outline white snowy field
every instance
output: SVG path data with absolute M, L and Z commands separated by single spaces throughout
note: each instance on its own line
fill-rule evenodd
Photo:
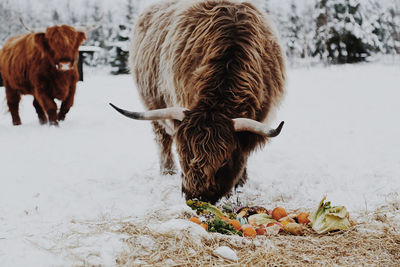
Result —
M 186 209 L 180 190 L 180 175 L 160 176 L 156 149 L 149 122 L 129 120 L 118 114 L 108 106 L 108 101 L 128 109 L 143 110 L 137 95 L 132 78 L 128 76 L 115 76 L 95 74 L 86 75 L 84 83 L 79 83 L 74 105 L 64 122 L 57 128 L 39 125 L 30 96 L 24 96 L 20 106 L 22 125 L 14 128 L 4 100 L 0 109 L 0 266 L 66 266 L 96 264 L 106 266 L 115 265 L 115 257 L 125 248 L 121 236 L 101 229 L 94 234 L 89 226 L 116 220 L 141 220 L 152 212 L 163 210 L 171 214 Z M 400 67 L 377 64 L 364 64 L 289 70 L 288 93 L 276 117 L 276 125 L 281 119 L 286 121 L 283 132 L 262 150 L 254 153 L 249 162 L 249 181 L 237 196 L 243 201 L 271 208 L 279 205 L 289 209 L 313 210 L 325 193 L 334 205 L 346 205 L 352 217 L 356 217 L 391 201 L 400 201 L 400 123 Z M 0 100 L 5 98 L 4 88 L 0 88 Z

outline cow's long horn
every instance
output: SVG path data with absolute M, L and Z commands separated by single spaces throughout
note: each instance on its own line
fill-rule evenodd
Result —
M 76 30 L 82 32 L 86 32 L 84 33 L 92 31 L 100 27 L 100 24 L 96 23 L 98 24 L 95 24 L 87 26 L 79 26 L 75 27 Z
M 236 118 L 238 119 L 234 119 L 233 118 L 235 131 L 239 132 L 243 131 L 247 131 L 251 132 L 268 137 L 275 137 L 279 135 L 284 124 L 283 120 L 276 129 L 271 129 L 264 124 L 260 122 L 251 119 L 243 118 Z
M 22 17 L 20 16 L 19 15 L 19 20 L 23 28 L 27 31 L 31 33 L 34 33 L 34 31 L 26 26 L 24 22 L 23 21 Z
M 120 113 L 125 116 L 133 119 L 140 120 L 156 120 L 173 119 L 177 120 L 182 121 L 185 115 L 184 116 L 184 111 L 188 109 L 179 107 L 175 107 L 162 109 L 152 110 L 144 112 L 133 112 L 125 110 L 122 109 L 117 107 L 111 103 L 109 103 L 110 105 Z
M 99 19 L 97 19 L 95 24 L 87 26 L 78 26 L 74 28 L 78 31 L 85 32 L 87 32 L 92 31 L 100 27 L 101 26 L 100 22 L 101 22 L 104 16 L 104 13 L 102 13 Z
M 28 28 L 25 24 L 21 16 L 19 16 L 19 20 L 23 28 L 27 31 L 31 33 L 43 33 L 47 30 L 45 28 L 33 29 Z

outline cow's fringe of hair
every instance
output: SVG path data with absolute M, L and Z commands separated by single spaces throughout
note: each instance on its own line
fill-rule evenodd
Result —
M 211 109 L 222 112 L 230 117 L 246 117 L 263 121 L 271 106 L 277 104 L 282 96 L 285 76 L 281 50 L 278 43 L 274 43 L 274 36 L 270 30 L 264 26 L 263 17 L 251 4 L 245 3 L 233 5 L 228 1 L 207 1 L 198 4 L 186 12 L 187 21 L 181 21 L 182 25 L 192 24 L 190 18 L 204 17 L 196 26 L 196 32 L 187 35 L 182 44 L 183 51 L 177 50 L 174 64 L 176 79 L 184 81 L 184 87 L 199 93 L 196 109 L 210 110 Z M 193 50 L 205 56 L 199 60 Z M 198 66 L 193 71 L 193 65 Z M 199 64 L 192 64 L 197 60 Z
M 216 185 L 214 180 L 214 176 L 222 164 L 224 159 L 227 159 L 236 147 L 235 134 L 232 121 L 226 116 L 221 114 L 210 112 L 196 111 L 187 113 L 185 120 L 178 129 L 176 136 L 178 153 L 186 156 L 182 158 L 182 166 L 186 175 L 184 186 L 186 188 L 196 188 L 198 190 L 206 192 L 213 189 Z

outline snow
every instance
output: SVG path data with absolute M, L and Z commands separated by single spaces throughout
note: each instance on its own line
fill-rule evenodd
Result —
M 160 224 L 150 224 L 148 227 L 154 232 L 156 232 L 162 234 L 173 234 L 174 232 L 178 234 L 182 231 L 185 231 L 189 233 L 195 238 L 198 243 L 201 243 L 202 238 L 207 238 L 208 235 L 204 228 L 199 225 L 192 222 L 188 220 L 178 219 L 172 219 Z
M 102 48 L 95 46 L 80 46 L 79 49 L 80 52 L 99 52 L 103 49 Z
M 94 228 L 98 224 L 114 220 L 139 220 L 156 213 L 167 221 L 153 227 L 161 229 L 193 227 L 199 236 L 206 234 L 201 227 L 178 219 L 177 214 L 188 211 L 180 191 L 181 181 L 180 175 L 160 176 L 156 149 L 149 122 L 128 120 L 108 107 L 108 101 L 128 109 L 142 110 L 142 105 L 137 97 L 131 76 L 111 76 L 99 73 L 89 73 L 83 83 L 79 83 L 74 106 L 59 128 L 39 125 L 30 96 L 24 96 L 20 106 L 22 126 L 14 128 L 4 100 L 0 108 L 0 259 L 1 266 L 65 266 L 94 264 L 115 265 L 115 257 L 124 248 L 123 237 L 113 232 Z M 243 201 L 264 206 L 269 209 L 279 205 L 289 209 L 314 210 L 325 193 L 333 205 L 345 205 L 353 217 L 375 209 L 392 199 L 399 201 L 400 181 L 400 126 L 398 122 L 400 91 L 400 67 L 377 64 L 351 65 L 293 69 L 289 71 L 288 94 L 276 118 L 286 122 L 280 136 L 274 139 L 263 149 L 254 153 L 248 162 L 249 181 L 237 196 Z M 3 100 L 6 96 L 2 87 L 0 96 Z
M 235 251 L 230 248 L 226 246 L 222 246 L 217 248 L 216 248 L 213 253 L 217 256 L 233 261 L 237 261 L 238 259 L 238 257 Z

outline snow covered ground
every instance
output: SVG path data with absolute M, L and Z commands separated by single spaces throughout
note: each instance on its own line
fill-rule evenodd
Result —
M 113 220 L 143 219 L 147 213 L 161 209 L 173 212 L 185 209 L 184 201 L 180 193 L 180 175 L 160 177 L 157 155 L 149 122 L 128 120 L 110 108 L 107 102 L 112 102 L 122 107 L 141 110 L 142 106 L 139 102 L 131 76 L 112 76 L 93 73 L 87 76 L 85 82 L 78 84 L 75 105 L 59 128 L 39 125 L 30 96 L 24 96 L 20 107 L 23 126 L 13 127 L 4 100 L 0 109 L 0 266 L 67 266 L 93 263 L 109 266 L 115 263 L 115 256 L 124 248 L 120 236 L 105 231 L 93 234 L 87 225 Z M 277 121 L 286 120 L 282 134 L 251 157 L 248 170 L 250 179 L 238 196 L 241 200 L 271 208 L 280 205 L 288 209 L 313 210 L 325 193 L 335 205 L 344 204 L 354 216 L 373 210 L 389 201 L 399 201 L 400 181 L 400 89 L 400 67 L 377 64 L 366 64 L 289 70 L 288 94 L 277 116 Z M 5 99 L 4 89 L 0 88 L 0 99 Z

